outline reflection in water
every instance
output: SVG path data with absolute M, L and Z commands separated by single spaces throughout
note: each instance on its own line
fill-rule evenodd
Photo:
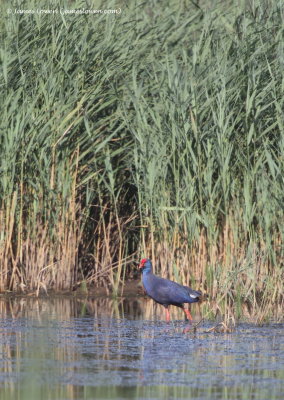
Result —
M 283 324 L 261 327 L 245 324 L 239 325 L 234 334 L 220 334 L 208 333 L 210 322 L 204 323 L 195 333 L 191 330 L 184 334 L 187 323 L 181 319 L 169 324 L 152 317 L 159 315 L 164 318 L 162 307 L 156 308 L 152 301 L 137 298 L 113 300 L 108 298 L 100 298 L 88 301 L 71 297 L 57 297 L 41 299 L 26 298 L 0 299 L 1 324 L 0 347 L 0 400 L 21 399 L 186 399 L 284 399 L 284 393 L 284 345 Z M 178 319 L 183 315 L 178 313 L 173 316 Z

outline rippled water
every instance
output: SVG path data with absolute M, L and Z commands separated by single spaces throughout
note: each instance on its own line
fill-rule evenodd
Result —
M 54 298 L 41 300 L 26 299 L 0 300 L 1 320 L 0 331 L 0 400 L 13 399 L 199 399 L 284 399 L 284 339 L 283 324 L 272 324 L 262 327 L 249 324 L 239 324 L 233 333 L 227 334 L 207 332 L 215 324 L 209 321 L 200 325 L 196 332 L 184 332 L 188 325 L 185 321 L 179 320 L 169 324 L 158 320 L 152 314 L 152 319 L 144 319 L 145 301 L 127 300 L 119 303 L 105 299 L 94 300 L 90 302 L 79 301 L 73 298 Z

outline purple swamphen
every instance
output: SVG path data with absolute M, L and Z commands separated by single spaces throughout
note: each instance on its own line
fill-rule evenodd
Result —
M 181 308 L 184 312 L 188 320 L 192 320 L 192 317 L 188 309 L 184 309 L 184 303 L 194 303 L 199 301 L 202 294 L 200 291 L 196 291 L 186 286 L 181 285 L 173 281 L 156 276 L 152 272 L 152 264 L 150 259 L 145 258 L 141 260 L 139 267 L 142 269 L 142 280 L 144 288 L 148 296 L 158 303 L 164 306 L 166 310 L 166 320 L 170 321 L 169 305 L 173 305 Z

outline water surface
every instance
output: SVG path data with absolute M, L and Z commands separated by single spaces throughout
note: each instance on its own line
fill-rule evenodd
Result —
M 215 323 L 209 321 L 201 324 L 195 333 L 188 329 L 188 324 L 182 319 L 169 323 L 157 319 L 158 315 L 147 313 L 147 308 L 150 303 L 141 299 L 125 299 L 117 302 L 105 298 L 89 301 L 61 297 L 41 299 L 0 299 L 1 320 L 0 331 L 0 400 L 13 399 L 188 399 L 284 399 L 284 341 L 283 324 L 271 324 L 261 327 L 246 323 L 239 323 L 234 332 L 229 334 L 207 332 Z

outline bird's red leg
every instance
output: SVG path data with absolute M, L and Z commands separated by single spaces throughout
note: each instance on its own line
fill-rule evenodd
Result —
M 166 321 L 169 322 L 170 322 L 170 313 L 168 309 L 169 308 L 165 308 L 166 312 Z
M 183 310 L 188 320 L 192 321 L 193 319 L 188 309 L 183 308 Z

